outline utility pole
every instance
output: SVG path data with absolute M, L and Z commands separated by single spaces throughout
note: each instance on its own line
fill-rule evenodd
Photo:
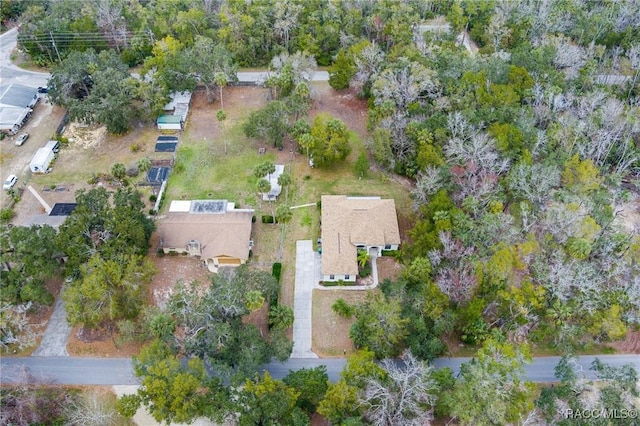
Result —
M 49 31 L 50 35 L 51 43 L 57 55 L 59 61 L 61 64 L 61 59 L 59 53 L 59 52 L 55 43 L 55 41 L 52 35 L 52 33 L 53 32 Z

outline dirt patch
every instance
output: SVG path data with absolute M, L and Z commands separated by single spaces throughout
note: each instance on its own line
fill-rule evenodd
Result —
M 196 281 L 202 284 L 208 284 L 213 275 L 201 261 L 195 257 L 181 255 L 175 256 L 157 254 L 158 240 L 158 236 L 154 233 L 152 236 L 149 257 L 153 262 L 157 270 L 156 274 L 149 286 L 149 303 L 162 308 L 165 307 L 171 294 L 173 293 L 176 282 L 190 283 Z
M 315 116 L 321 113 L 327 113 L 343 121 L 349 129 L 356 132 L 364 141 L 368 137 L 367 124 L 367 100 L 359 99 L 353 91 L 349 90 L 336 91 L 325 82 L 315 82 L 311 84 L 311 95 L 314 100 L 313 107 L 309 114 L 309 119 L 312 123 Z
M 313 289 L 312 328 L 312 349 L 319 357 L 344 357 L 345 355 L 353 353 L 355 349 L 349 335 L 349 330 L 355 319 L 349 319 L 343 318 L 334 313 L 331 307 L 336 300 L 341 298 L 350 304 L 358 304 L 364 300 L 368 291 L 328 290 L 323 290 Z
M 382 282 L 386 279 L 390 279 L 392 282 L 398 279 L 404 267 L 392 257 L 383 256 L 376 259 L 378 272 L 379 282 Z
M 65 130 L 63 136 L 67 138 L 70 144 L 73 144 L 82 149 L 86 149 L 98 146 L 105 140 L 107 133 L 105 126 L 89 126 L 73 122 L 68 124 Z
M 111 331 L 104 327 L 91 330 L 86 330 L 81 327 L 77 326 L 72 329 L 66 348 L 70 356 L 87 357 L 103 357 L 107 358 L 112 357 L 131 357 L 138 353 L 143 344 L 138 342 L 124 344 L 120 342 L 119 335 L 116 331 Z
M 222 130 L 228 131 L 244 120 L 248 111 L 256 110 L 266 105 L 266 89 L 255 87 L 234 87 L 224 87 L 223 94 L 224 109 L 227 115 L 226 120 L 221 124 L 218 120 L 216 114 L 221 109 L 220 100 L 216 98 L 213 103 L 208 103 L 205 91 L 198 91 L 193 94 L 187 125 L 188 129 L 187 134 L 192 141 L 218 141 L 223 135 Z
M 615 221 L 618 225 L 622 226 L 628 233 L 632 233 L 640 231 L 640 199 L 636 199 L 636 200 L 622 204 L 616 207 L 616 212 L 618 212 Z
M 616 349 L 616 353 L 631 354 L 640 354 L 640 330 L 628 332 L 624 340 L 610 343 L 606 346 Z

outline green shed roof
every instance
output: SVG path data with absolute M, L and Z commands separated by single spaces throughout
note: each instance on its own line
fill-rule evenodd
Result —
M 157 120 L 157 124 L 177 124 L 181 123 L 182 117 L 179 115 L 160 115 Z

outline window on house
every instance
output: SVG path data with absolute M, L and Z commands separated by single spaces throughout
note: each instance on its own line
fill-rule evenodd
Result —
M 391 245 L 390 244 L 386 244 L 388 245 L 385 245 L 385 250 L 389 250 L 391 249 Z
M 349 280 L 350 279 L 350 275 L 345 275 L 345 280 Z
M 329 276 L 330 280 L 336 279 L 335 278 L 335 276 L 333 275 L 331 275 Z

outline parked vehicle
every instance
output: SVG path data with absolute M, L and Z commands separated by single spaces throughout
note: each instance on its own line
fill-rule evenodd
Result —
M 46 86 L 42 86 L 44 87 L 38 87 L 37 92 L 43 94 L 47 94 L 48 92 L 48 87 Z
M 3 190 L 10 190 L 16 184 L 18 179 L 17 176 L 12 174 L 7 177 L 3 184 Z
M 22 146 L 25 141 L 30 137 L 29 133 L 25 132 L 23 133 L 16 138 L 15 145 L 18 146 Z

